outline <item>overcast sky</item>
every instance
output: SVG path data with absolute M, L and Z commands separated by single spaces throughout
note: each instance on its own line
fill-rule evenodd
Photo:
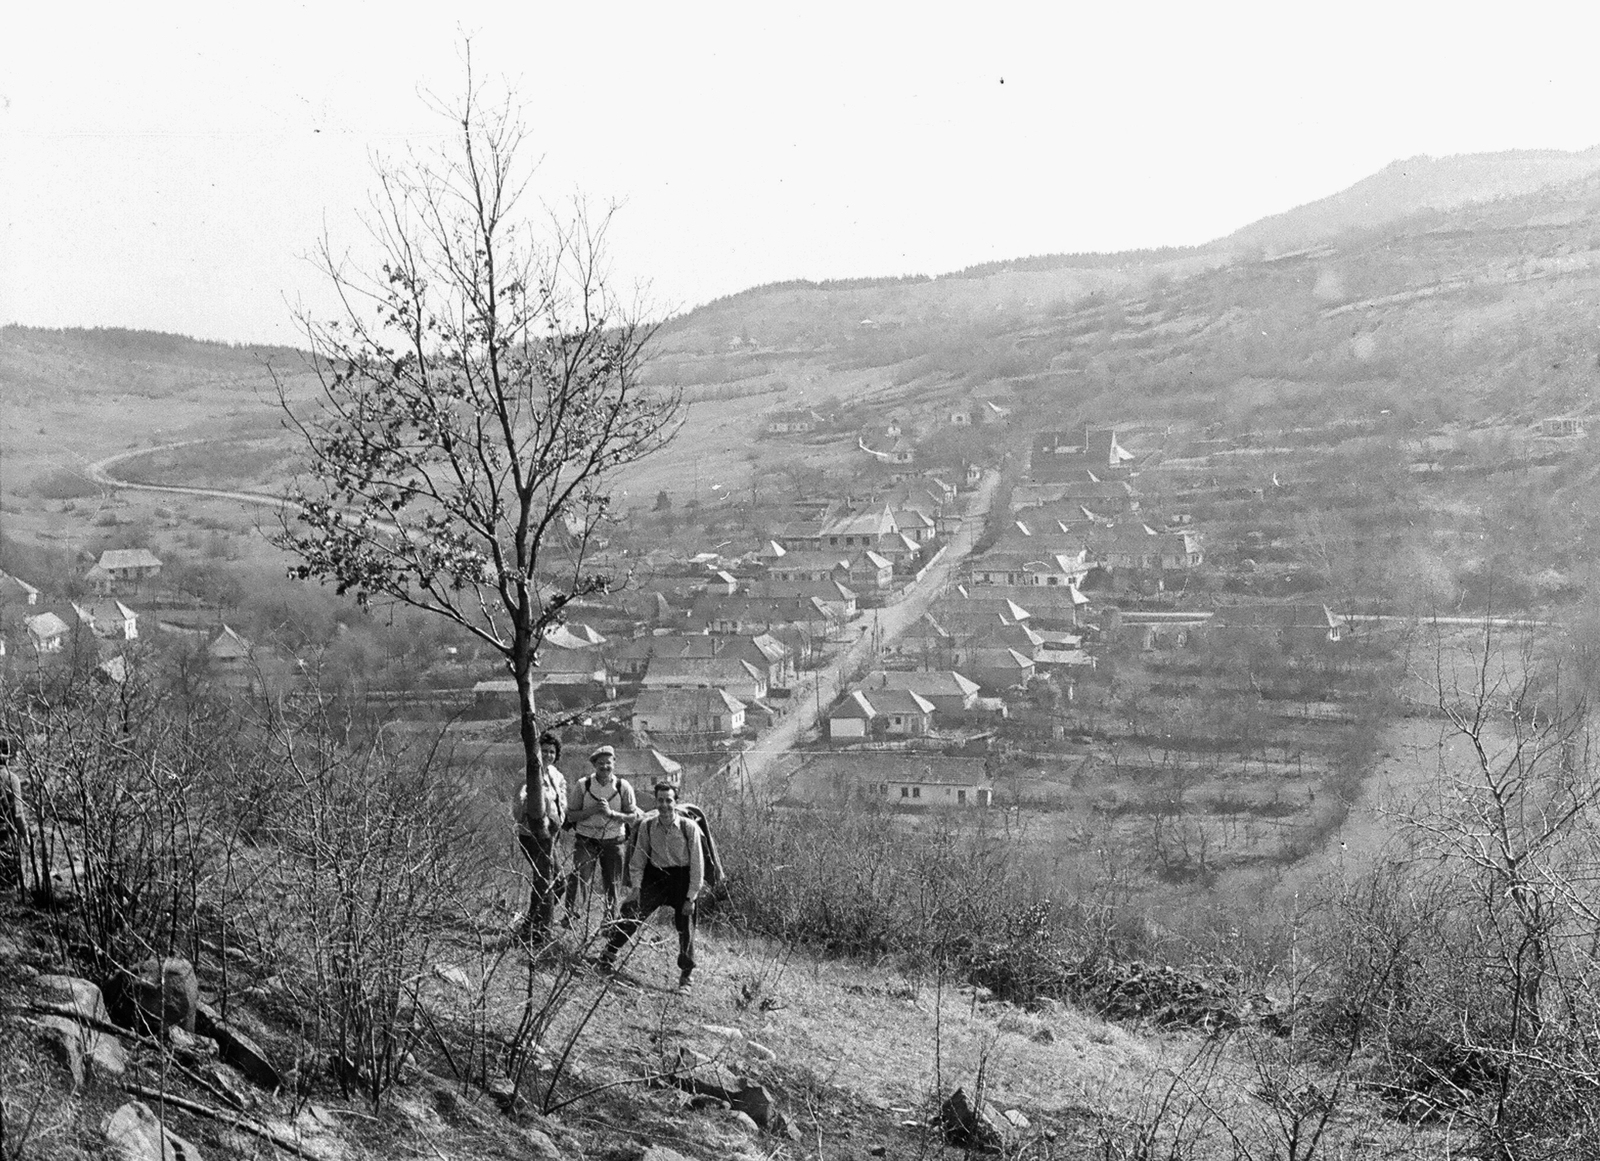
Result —
M 472 6 L 332 3 L 231 5 L 28 5 L 0 35 L 0 320 L 45 326 L 131 326 L 230 340 L 295 341 L 291 302 L 322 308 L 325 293 L 305 257 L 325 227 L 336 243 L 361 240 L 355 216 L 372 186 L 371 158 L 436 145 L 442 130 L 417 93 L 460 89 L 462 37 L 472 35 L 478 73 L 508 83 L 520 96 L 542 157 L 537 192 L 556 203 L 574 194 L 623 204 L 611 242 L 618 276 L 648 281 L 656 303 L 678 310 L 766 281 L 948 271 L 981 261 L 1032 254 L 1198 243 L 1347 186 L 1397 158 L 1520 148 L 1580 149 L 1600 143 L 1599 5 L 1501 5 L 1498 15 L 1455 4 L 985 4 L 548 4 Z

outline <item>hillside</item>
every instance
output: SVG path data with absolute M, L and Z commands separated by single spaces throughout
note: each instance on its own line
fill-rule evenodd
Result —
M 86 468 L 118 453 L 120 478 L 169 486 L 274 491 L 296 468 L 275 395 L 309 389 L 300 355 L 123 331 L 0 330 L 5 567 L 65 593 L 104 547 L 148 547 L 166 559 L 146 681 L 78 674 L 3 702 L 47 830 L 29 892 L 8 892 L 1 913 L 0 1074 L 5 1156 L 100 1156 L 103 1117 L 140 1089 L 209 1106 L 169 1114 L 208 1156 L 574 1156 L 616 1161 L 792 1155 L 922 1157 L 965 1150 L 934 1118 L 958 1084 L 1020 1114 L 1009 1155 L 1044 1159 L 1310 1156 L 1452 1156 L 1464 1132 L 1496 1156 L 1554 1156 L 1595 1129 L 1594 945 L 1574 935 L 1592 916 L 1595 774 L 1581 735 L 1600 633 L 1600 466 L 1588 437 L 1600 372 L 1600 151 L 1400 162 L 1346 191 L 1195 250 L 1019 259 L 941 277 L 756 287 L 663 323 L 651 372 L 690 404 L 680 438 L 623 477 L 611 551 L 676 569 L 698 548 L 744 558 L 804 501 L 878 496 L 887 473 L 862 443 L 904 434 L 924 466 L 1014 478 L 1042 432 L 1114 427 L 1145 508 L 1204 536 L 1205 571 L 1093 591 L 1086 671 L 1024 687 L 974 739 L 1000 809 L 971 813 L 798 809 L 757 787 L 707 787 L 738 890 L 701 932 L 704 961 L 693 994 L 669 993 L 673 946 L 651 932 L 621 986 L 591 970 L 594 947 L 572 933 L 533 953 L 507 936 L 525 887 L 493 776 L 443 777 L 352 708 L 362 692 L 408 694 L 443 674 L 461 706 L 486 668 L 460 638 L 287 581 L 267 516 L 227 498 L 116 490 Z M 201 989 L 280 1061 L 284 1084 L 245 1091 L 204 1044 L 126 1036 L 132 1066 L 73 1085 L 70 1027 L 39 1024 L 56 973 L 107 981 L 154 949 L 193 957 Z M 328 682 L 237 719 L 246 698 L 207 700 L 198 650 L 222 617 Z M 1525 813 L 1498 811 L 1506 851 L 1542 809 L 1546 758 L 1573 802 L 1558 842 L 1485 860 L 1473 776 L 1519 771 Z M 1210 646 L 1114 618 L 1301 605 L 1314 648 L 1269 622 Z M 1495 713 L 1516 660 L 1524 663 L 1506 733 L 1445 738 Z M 765 1085 L 786 1121 L 741 1120 L 726 1092 Z M 1542 986 L 1572 1013 L 1529 1031 L 1519 1020 Z M 1334 608 L 1363 611 L 1355 648 L 1333 649 Z M 81 890 L 46 885 L 67 851 L 84 851 Z M 616 640 L 656 635 L 618 600 Z M 1490 641 L 1487 613 L 1529 630 L 1522 642 Z M 1416 628 L 1441 613 L 1466 625 L 1452 640 Z M 768 422 L 797 408 L 801 429 Z
M 1516 196 L 1578 180 L 1600 170 L 1599 146 L 1576 153 L 1525 150 L 1434 158 L 1423 155 L 1395 162 L 1343 191 L 1250 224 L 1222 240 L 1221 245 L 1256 246 L 1274 253 L 1315 245 L 1352 230 L 1371 229 L 1425 210 L 1442 210 Z

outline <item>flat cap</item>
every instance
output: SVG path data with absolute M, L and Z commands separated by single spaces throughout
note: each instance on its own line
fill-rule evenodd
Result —
M 616 752 L 613 746 L 606 744 L 597 747 L 592 750 L 589 756 L 591 763 L 596 761 L 602 757 L 610 757 L 615 759 Z

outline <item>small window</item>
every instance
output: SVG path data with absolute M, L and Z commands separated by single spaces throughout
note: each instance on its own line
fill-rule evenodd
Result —
M 901 787 L 900 796 L 904 798 L 910 797 L 910 788 L 906 787 Z
M 920 798 L 921 794 L 920 787 L 912 787 L 912 798 Z
M 957 801 L 960 803 L 965 804 L 967 800 L 967 792 L 964 790 L 957 790 Z

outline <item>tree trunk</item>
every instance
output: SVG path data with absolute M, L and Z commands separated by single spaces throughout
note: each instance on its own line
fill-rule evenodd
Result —
M 530 823 L 536 824 L 543 821 L 545 812 L 543 785 L 544 772 L 531 675 L 532 651 L 519 643 L 513 650 L 512 666 L 517 687 L 519 711 L 519 730 L 524 752 L 527 814 Z

